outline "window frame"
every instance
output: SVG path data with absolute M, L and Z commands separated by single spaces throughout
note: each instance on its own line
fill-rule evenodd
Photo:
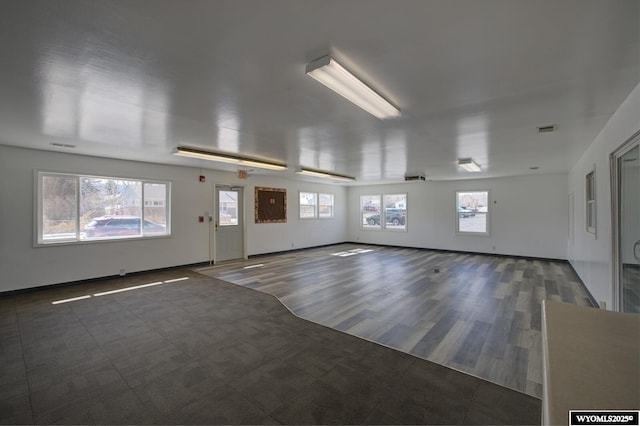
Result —
M 455 231 L 456 235 L 491 236 L 491 230 L 491 191 L 488 189 L 474 189 L 464 190 L 455 190 L 455 204 L 454 208 L 455 218 Z M 463 231 L 460 230 L 460 212 L 459 193 L 486 193 L 487 195 L 486 212 L 474 212 L 474 216 L 479 213 L 485 215 L 485 232 Z
M 382 194 L 361 194 L 359 197 L 359 213 L 358 218 L 360 225 L 360 229 L 366 231 L 382 231 L 382 199 L 383 201 Z M 364 207 L 363 198 L 368 197 L 372 198 L 377 197 L 378 199 L 378 214 L 380 217 L 380 222 L 376 225 L 365 225 L 363 218 L 364 211 Z
M 408 232 L 408 221 L 409 213 L 408 192 L 400 192 L 398 193 L 388 193 L 366 194 L 361 194 L 359 198 L 359 217 L 360 229 L 364 231 L 375 231 L 398 232 Z M 387 209 L 384 205 L 386 196 L 397 196 L 399 195 L 404 195 L 405 205 L 405 216 L 404 214 L 405 221 L 402 228 L 391 228 L 386 224 Z M 376 198 L 379 200 L 378 207 L 377 213 L 380 218 L 380 222 L 376 225 L 371 225 L 365 224 L 363 219 L 364 211 L 363 197 Z
M 319 219 L 333 219 L 335 216 L 335 195 L 332 193 L 323 192 L 319 192 L 317 195 L 317 214 Z M 330 215 L 322 215 L 320 211 L 322 206 L 327 206 L 321 203 L 321 196 L 329 196 L 331 201 L 330 208 Z
M 387 215 L 390 208 L 384 207 L 382 217 L 381 223 L 383 223 L 383 230 L 393 232 L 407 232 L 408 224 L 408 217 L 409 213 L 408 204 L 408 193 L 404 192 L 405 193 L 382 193 L 382 205 L 385 205 L 387 196 L 399 196 L 404 195 L 405 206 L 404 213 L 404 223 L 401 228 L 390 228 L 387 219 Z
M 596 178 L 595 167 L 585 175 L 585 226 L 586 232 L 595 236 L 597 233 L 597 211 Z
M 172 236 L 171 220 L 172 216 L 171 210 L 172 182 L 163 180 L 89 174 L 62 172 L 46 170 L 34 170 L 34 198 L 33 243 L 33 247 L 47 247 L 65 245 L 85 244 L 146 239 L 168 238 Z M 115 237 L 106 237 L 82 238 L 82 230 L 80 226 L 81 217 L 80 212 L 81 208 L 81 182 L 83 178 L 122 181 L 130 181 L 139 183 L 141 192 L 140 199 L 140 235 L 131 235 Z M 55 177 L 71 178 L 75 180 L 75 235 L 71 237 L 48 240 L 43 238 L 44 226 L 44 218 L 43 181 L 46 176 Z M 150 219 L 145 218 L 145 209 L 151 207 L 165 207 L 165 234 L 145 235 L 145 222 Z M 165 186 L 165 198 L 163 206 L 150 206 L 145 204 L 145 184 L 159 184 Z
M 335 196 L 333 193 L 325 192 L 316 192 L 300 190 L 298 193 L 298 217 L 300 220 L 327 219 L 333 219 L 335 216 Z M 300 203 L 302 194 L 312 195 L 314 200 L 313 209 L 313 216 L 302 216 L 302 208 L 303 206 L 307 207 L 311 205 Z M 330 196 L 331 202 L 330 207 L 331 213 L 329 216 L 320 214 L 320 208 L 321 206 L 320 201 L 321 195 L 326 196 Z
M 314 192 L 304 191 L 300 190 L 298 196 L 298 205 L 299 207 L 298 212 L 298 216 L 300 220 L 316 219 L 318 214 L 318 194 Z M 313 199 L 313 204 L 302 204 L 301 200 L 303 195 L 304 194 L 311 195 Z M 306 207 L 313 207 L 313 214 L 310 216 L 302 216 L 302 210 L 303 206 Z

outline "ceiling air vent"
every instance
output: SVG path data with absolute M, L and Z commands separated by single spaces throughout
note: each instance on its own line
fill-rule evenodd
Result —
M 543 126 L 537 127 L 538 133 L 545 133 L 552 132 L 556 129 L 556 125 L 546 125 L 548 126 Z
M 426 179 L 424 174 L 417 174 L 415 175 L 406 175 L 404 179 L 406 181 L 425 181 Z

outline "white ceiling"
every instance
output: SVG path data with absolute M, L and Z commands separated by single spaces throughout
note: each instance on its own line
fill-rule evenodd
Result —
M 254 172 L 295 177 L 295 168 L 305 166 L 354 176 L 362 183 L 402 181 L 405 173 L 422 173 L 435 180 L 567 172 L 640 79 L 640 0 L 292 0 L 134 0 L 110 1 L 4 0 L 0 16 L 0 144 L 107 157 L 232 170 L 234 166 L 172 156 L 177 144 L 219 150 L 287 162 L 288 172 Z M 305 75 L 305 63 L 329 53 L 402 108 L 402 117 L 381 122 Z M 457 158 L 472 157 L 485 169 L 472 175 L 456 167 Z M 557 131 L 538 135 L 536 126 L 557 124 Z M 76 148 L 54 147 L 51 143 L 72 145 Z

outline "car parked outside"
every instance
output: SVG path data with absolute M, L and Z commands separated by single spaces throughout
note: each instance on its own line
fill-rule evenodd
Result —
M 405 215 L 403 215 L 401 211 L 390 211 L 389 208 L 386 212 L 386 223 L 396 225 L 404 225 L 406 220 L 405 219 Z M 367 224 L 372 225 L 370 226 L 376 225 L 380 225 L 381 221 L 381 218 L 379 214 L 368 216 L 367 220 Z
M 109 237 L 132 236 L 137 236 L 142 235 L 141 230 L 141 218 L 136 216 L 126 216 L 104 216 L 95 218 L 88 224 L 84 228 L 84 234 L 86 238 Z M 144 221 L 144 235 L 162 235 L 166 233 L 166 227 L 146 219 Z
M 459 217 L 462 218 L 466 218 L 475 216 L 475 212 L 473 209 L 469 209 L 464 207 L 458 207 Z

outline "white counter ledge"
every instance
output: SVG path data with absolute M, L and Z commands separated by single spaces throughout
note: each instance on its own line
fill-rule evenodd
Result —
M 569 420 L 569 410 L 618 410 L 625 409 L 636 410 L 640 409 L 640 315 L 621 313 L 544 300 L 542 312 L 543 366 L 543 424 L 560 425 L 567 425 Z

